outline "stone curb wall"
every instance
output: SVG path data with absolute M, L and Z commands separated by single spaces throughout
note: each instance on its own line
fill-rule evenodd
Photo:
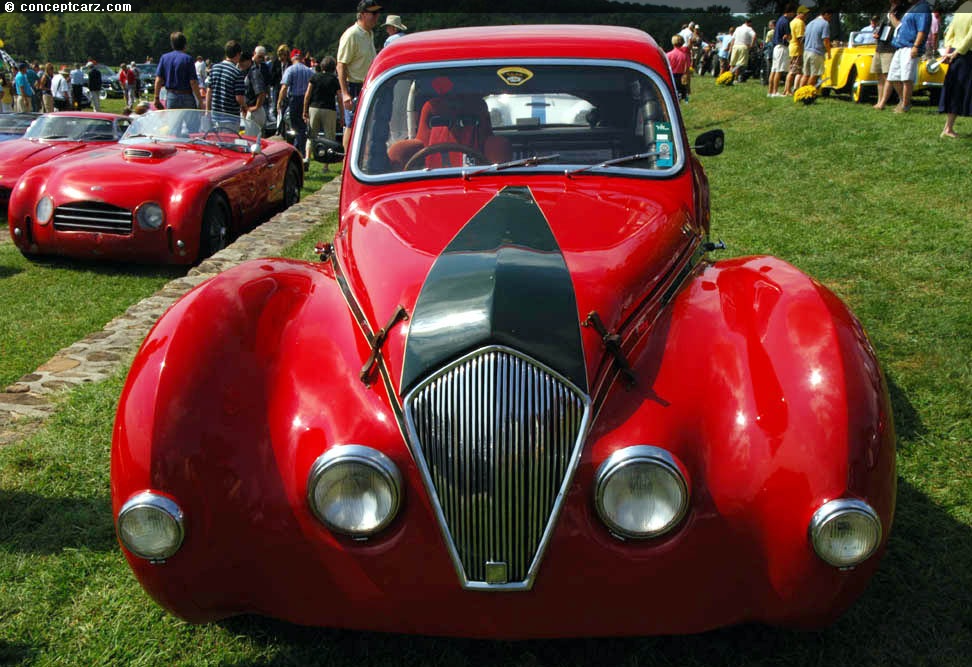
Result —
M 273 256 L 301 238 L 327 215 L 338 208 L 340 178 L 336 178 L 314 194 L 268 220 L 189 271 L 187 275 L 171 281 L 153 295 L 132 306 L 123 314 L 110 321 L 104 328 L 61 350 L 50 360 L 0 393 L 0 446 L 24 437 L 26 430 L 16 423 L 26 419 L 34 426 L 55 412 L 57 395 L 76 386 L 104 380 L 129 363 L 151 328 L 160 316 L 185 293 L 217 274 L 247 260 Z

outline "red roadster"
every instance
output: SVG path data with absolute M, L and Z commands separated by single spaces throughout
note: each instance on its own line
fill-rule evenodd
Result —
M 895 441 L 885 381 L 860 324 L 833 293 L 785 262 L 765 255 L 714 262 L 709 234 L 709 185 L 697 156 L 722 152 L 722 133 L 715 129 L 689 142 L 664 54 L 645 32 L 617 27 L 520 26 L 432 31 L 408 36 L 378 54 L 365 83 L 343 176 L 338 232 L 318 263 L 267 259 L 243 264 L 192 291 L 161 318 L 134 361 L 117 413 L 112 452 L 113 507 L 119 541 L 141 585 L 166 609 L 195 623 L 252 612 L 306 624 L 398 632 L 512 638 L 697 632 L 746 620 L 811 628 L 833 621 L 865 588 L 887 543 L 895 504 Z
M 29 169 L 57 158 L 118 141 L 129 126 L 131 120 L 124 116 L 105 113 L 77 112 L 59 112 L 35 117 L 22 138 L 13 139 L 4 143 L 0 157 L 0 211 L 6 211 L 11 192 L 20 177 Z
M 271 210 L 287 207 L 298 201 L 304 175 L 300 156 L 290 144 L 261 140 L 259 127 L 236 116 L 192 110 L 165 110 L 138 116 L 119 143 L 31 169 L 20 179 L 10 197 L 8 222 L 13 240 L 25 256 L 52 255 L 157 263 L 190 264 L 223 248 L 233 236 L 251 227 Z

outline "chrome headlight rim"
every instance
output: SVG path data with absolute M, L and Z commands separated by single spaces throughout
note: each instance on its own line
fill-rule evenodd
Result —
M 35 218 L 37 223 L 41 225 L 47 225 L 52 219 L 54 211 L 54 205 L 53 198 L 49 195 L 43 195 L 38 201 L 35 207 Z M 44 207 L 42 212 L 42 206 Z
M 401 507 L 403 495 L 403 479 L 398 467 L 388 456 L 376 449 L 367 446 L 350 444 L 333 447 L 317 458 L 309 470 L 307 486 L 307 502 L 315 518 L 331 531 L 354 539 L 367 539 L 385 530 L 396 518 Z M 364 465 L 379 473 L 391 491 L 391 502 L 387 513 L 384 518 L 371 528 L 356 530 L 332 522 L 320 510 L 314 500 L 316 488 L 322 477 L 331 468 L 346 464 L 355 464 Z
M 135 210 L 135 218 L 140 228 L 147 231 L 156 231 L 162 228 L 165 222 L 165 213 L 163 208 L 159 203 L 152 201 L 141 203 Z M 145 217 L 157 212 L 158 224 L 153 226 L 150 221 Z
M 876 553 L 883 539 L 883 528 L 880 518 L 875 510 L 866 502 L 858 499 L 846 498 L 841 498 L 824 503 L 814 514 L 810 522 L 808 531 L 813 549 L 817 556 L 829 565 L 841 569 L 851 569 L 863 563 Z M 853 561 L 836 561 L 823 552 L 819 545 L 823 531 L 830 522 L 846 515 L 856 515 L 863 516 L 872 522 L 875 532 L 875 540 L 869 549 Z
M 180 506 L 172 499 L 151 491 L 144 491 L 133 496 L 126 501 L 118 513 L 116 521 L 116 533 L 123 546 L 131 553 L 139 558 L 153 562 L 162 562 L 176 554 L 182 546 L 185 536 L 184 515 Z M 177 530 L 177 539 L 164 552 L 146 553 L 136 545 L 131 544 L 126 538 L 126 533 L 123 529 L 123 524 L 127 515 L 138 509 L 149 509 L 161 512 L 172 520 Z
M 657 539 L 670 533 L 681 524 L 688 512 L 691 502 L 690 484 L 684 466 L 668 451 L 660 447 L 649 445 L 634 445 L 619 449 L 610 455 L 599 467 L 595 475 L 595 507 L 600 518 L 612 533 L 624 539 L 643 540 Z M 633 465 L 647 463 L 656 465 L 673 477 L 681 494 L 682 502 L 678 510 L 661 528 L 647 532 L 636 532 L 619 525 L 609 514 L 604 504 L 604 492 L 607 484 L 614 475 L 624 468 Z

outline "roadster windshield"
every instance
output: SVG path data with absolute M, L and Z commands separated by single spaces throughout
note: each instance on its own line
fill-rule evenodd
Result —
M 260 131 L 257 125 L 238 116 L 216 112 L 184 109 L 175 109 L 150 112 L 136 118 L 122 138 L 122 143 L 136 143 L 148 141 L 186 143 L 209 143 L 242 152 L 247 151 L 251 145 L 259 141 Z
M 26 132 L 24 136 L 29 139 L 52 141 L 111 141 L 117 139 L 112 121 L 107 119 L 88 118 L 56 114 L 50 114 L 37 117 Z
M 624 66 L 506 62 L 502 64 L 413 69 L 380 80 L 363 111 L 365 131 L 357 151 L 355 167 L 363 176 L 390 175 L 497 164 L 514 164 L 518 167 L 540 170 L 595 165 L 650 173 L 670 170 L 680 163 L 680 143 L 674 130 L 670 99 L 663 91 L 661 78 L 641 69 Z M 610 163 L 619 158 L 638 155 L 641 159 Z

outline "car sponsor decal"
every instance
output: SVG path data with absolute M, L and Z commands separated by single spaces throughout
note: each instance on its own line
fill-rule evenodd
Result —
M 506 67 L 497 71 L 497 75 L 508 85 L 513 86 L 520 86 L 533 77 L 533 72 L 523 67 Z

